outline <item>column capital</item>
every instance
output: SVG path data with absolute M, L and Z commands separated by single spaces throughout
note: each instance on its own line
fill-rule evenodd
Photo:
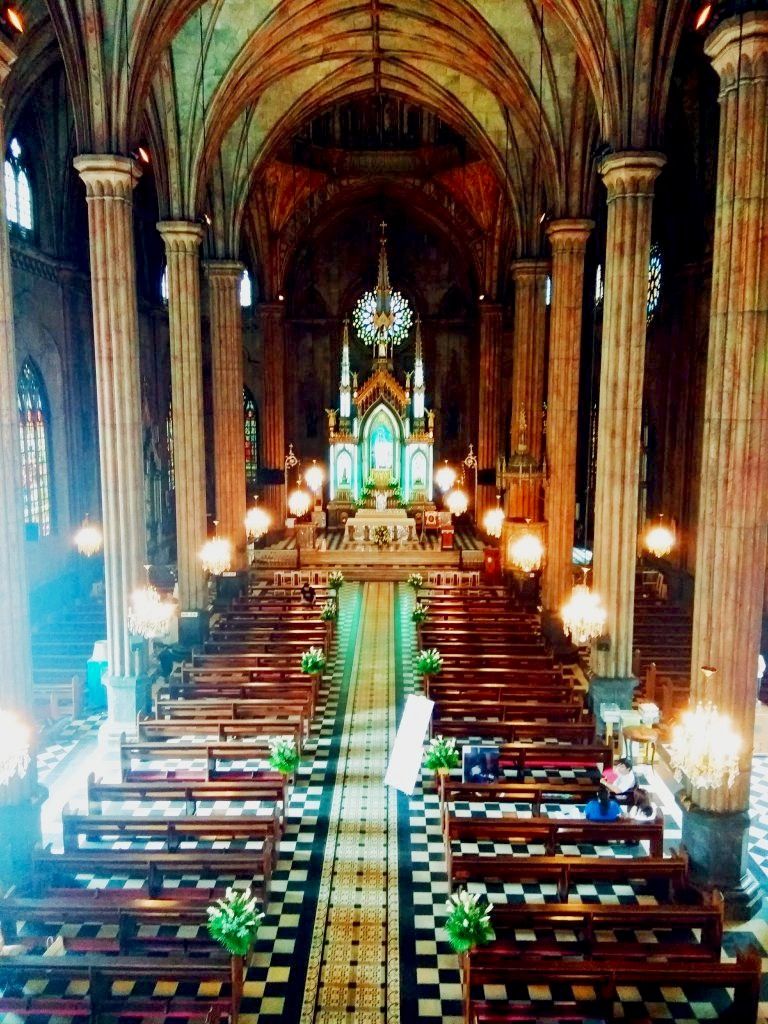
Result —
M 553 252 L 580 252 L 585 249 L 588 239 L 594 227 L 594 221 L 586 218 L 566 218 L 552 221 L 548 224 L 546 232 Z
M 608 191 L 608 202 L 622 196 L 653 196 L 655 180 L 666 163 L 666 156 L 660 152 L 648 151 L 621 151 L 609 155 L 601 162 L 599 170 Z
M 142 173 L 138 164 L 132 158 L 111 154 L 83 154 L 73 159 L 73 165 L 85 184 L 87 198 L 110 198 L 129 199 Z
M 197 253 L 204 236 L 204 228 L 198 222 L 178 221 L 162 221 L 157 223 L 157 229 L 163 239 L 167 252 L 190 253 Z
M 258 307 L 259 314 L 263 319 L 278 320 L 283 320 L 285 317 L 285 301 L 279 301 L 277 302 L 261 302 Z
M 10 43 L 4 39 L 0 39 L 0 86 L 4 86 L 10 73 L 11 67 L 16 60 L 18 55 Z
M 208 260 L 204 262 L 205 273 L 211 284 L 229 284 L 233 281 L 238 282 L 246 267 L 241 262 L 233 260 Z
M 480 319 L 490 319 L 494 317 L 502 318 L 504 311 L 504 306 L 500 303 L 482 301 L 479 304 Z
M 754 66 L 768 57 L 768 10 L 756 10 L 730 17 L 720 22 L 705 41 L 704 49 L 721 81 L 721 93 L 733 87 L 740 80 L 766 77 L 766 66 Z
M 550 264 L 548 260 L 543 258 L 522 258 L 513 261 L 511 264 L 512 277 L 515 282 L 525 278 L 530 278 L 545 277 L 550 271 Z

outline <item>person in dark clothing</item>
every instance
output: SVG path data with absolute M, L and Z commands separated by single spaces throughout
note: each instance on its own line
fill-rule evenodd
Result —
M 303 603 L 311 606 L 315 604 L 316 596 L 315 589 L 306 581 L 301 588 L 301 595 Z
M 618 803 L 604 786 L 601 786 L 595 797 L 586 804 L 584 811 L 585 820 L 594 821 L 611 822 L 618 820 L 622 815 L 622 810 Z

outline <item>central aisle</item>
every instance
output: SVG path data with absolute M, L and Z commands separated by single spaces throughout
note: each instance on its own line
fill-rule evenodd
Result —
M 362 607 L 340 743 L 336 782 L 331 807 L 301 1018 L 302 1024 L 334 1024 L 346 1020 L 374 1024 L 399 1018 L 400 988 L 398 880 L 397 801 L 384 787 L 383 779 L 396 728 L 394 586 L 388 583 L 372 583 L 364 586 Z

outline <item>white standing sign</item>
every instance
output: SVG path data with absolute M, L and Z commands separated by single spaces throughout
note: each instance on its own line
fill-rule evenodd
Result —
M 428 730 L 434 703 L 423 696 L 408 695 L 403 715 L 396 735 L 384 781 L 388 785 L 410 796 L 419 777 L 423 755 L 424 741 Z

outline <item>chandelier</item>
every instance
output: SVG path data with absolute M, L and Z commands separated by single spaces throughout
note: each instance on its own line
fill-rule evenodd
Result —
M 311 504 L 311 498 L 308 492 L 300 487 L 291 492 L 288 498 L 288 508 L 291 515 L 296 518 L 301 518 L 306 515 L 310 508 Z
M 30 763 L 30 729 L 14 712 L 0 710 L 0 786 L 6 786 L 14 776 L 23 777 Z
M 541 566 L 544 553 L 544 547 L 539 537 L 530 531 L 523 534 L 509 544 L 508 551 L 509 560 L 515 568 L 526 574 L 537 571 Z
M 505 519 L 505 514 L 503 509 L 499 506 L 488 510 L 483 519 L 483 527 L 485 531 L 490 537 L 497 538 L 501 536 L 503 526 Z
M 675 545 L 676 540 L 674 532 L 672 528 L 665 525 L 660 521 L 664 518 L 661 515 L 659 523 L 649 528 L 645 534 L 643 541 L 643 545 L 648 552 L 658 558 L 662 558 L 669 554 Z
M 606 622 L 607 614 L 601 603 L 599 596 L 590 590 L 586 583 L 586 577 L 589 570 L 585 566 L 583 582 L 574 586 L 568 601 L 561 609 L 560 614 L 565 634 L 569 636 L 577 648 L 583 646 L 602 634 Z
M 304 479 L 307 485 L 314 494 L 318 494 L 322 488 L 325 478 L 324 469 L 313 460 L 312 465 L 306 471 L 304 475 Z
M 438 486 L 443 493 L 449 492 L 457 480 L 457 472 L 450 466 L 447 461 L 438 469 L 435 475 L 435 480 Z
M 175 610 L 172 602 L 163 600 L 158 591 L 149 581 L 149 565 L 144 565 L 147 573 L 147 585 L 133 591 L 129 602 L 127 622 L 129 633 L 150 640 L 159 638 L 167 633 Z
M 671 766 L 678 782 L 685 775 L 693 787 L 703 789 L 716 788 L 726 783 L 730 787 L 739 773 L 739 755 L 741 747 L 741 739 L 735 731 L 730 718 L 719 710 L 711 701 L 703 702 L 699 700 L 694 708 L 690 708 L 683 712 L 673 729 L 671 741 L 668 748 Z M 704 666 L 702 672 L 707 682 L 716 669 Z
M 204 571 L 213 576 L 218 576 L 230 570 L 232 559 L 232 545 L 229 539 L 215 536 L 204 544 L 199 555 Z M 214 520 L 214 528 L 219 524 Z
M 86 557 L 91 557 L 100 551 L 103 545 L 103 539 L 102 532 L 99 527 L 89 522 L 89 517 L 86 515 L 80 528 L 75 535 L 74 540 L 75 545 L 79 553 Z
M 271 524 L 271 516 L 261 507 L 254 505 L 255 506 L 247 511 L 245 519 L 245 527 L 248 538 L 258 540 L 268 532 Z
M 469 499 L 466 493 L 458 487 L 454 487 L 444 498 L 446 506 L 452 515 L 456 517 L 463 515 L 467 510 L 469 506 Z
M 390 285 L 386 250 L 385 225 L 382 221 L 377 284 L 374 291 L 367 291 L 358 299 L 352 315 L 352 322 L 360 340 L 366 344 L 378 346 L 378 357 L 386 356 L 386 346 L 398 344 L 406 338 L 413 321 L 413 315 L 409 304 L 400 292 L 393 291 Z

